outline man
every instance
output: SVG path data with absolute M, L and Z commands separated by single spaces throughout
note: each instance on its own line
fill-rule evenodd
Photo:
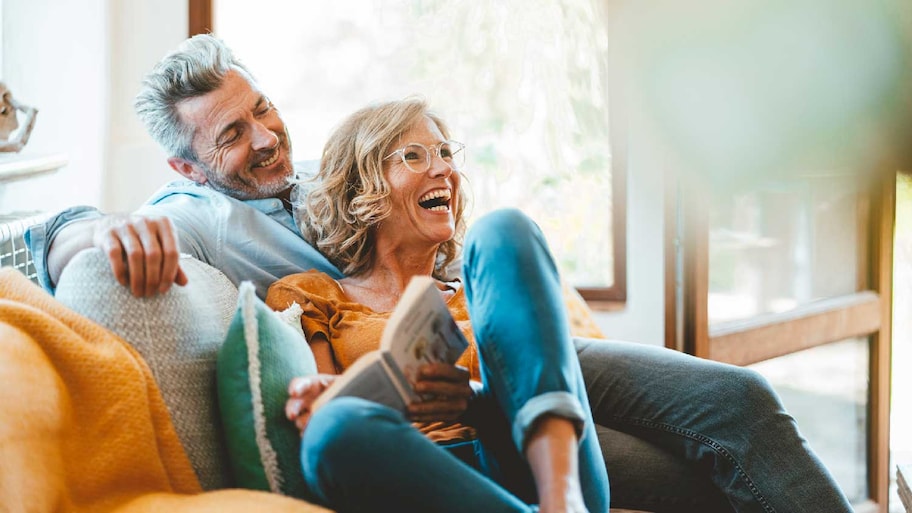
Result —
M 280 277 L 314 267 L 335 276 L 342 276 L 330 263 L 301 238 L 290 211 L 290 179 L 294 176 L 289 138 L 280 115 L 243 66 L 235 60 L 229 49 L 213 38 L 204 36 L 188 40 L 147 76 L 135 107 L 151 135 L 169 152 L 168 164 L 185 179 L 167 184 L 133 215 L 102 215 L 88 208 L 71 209 L 42 225 L 31 228 L 26 235 L 42 285 L 52 291 L 65 265 L 80 250 L 96 245 L 109 256 L 113 272 L 121 284 L 129 286 L 136 297 L 166 292 L 172 284 L 184 285 L 186 280 L 177 263 L 181 251 L 222 270 L 236 284 L 243 280 L 253 280 L 259 296 L 264 298 L 267 287 Z M 187 70 L 205 70 L 194 74 L 192 80 L 178 80 Z
M 313 268 L 342 277 L 330 263 L 303 240 L 290 212 L 291 151 L 284 123 L 249 73 L 221 42 L 209 36 L 195 36 L 158 64 L 146 79 L 135 106 L 151 135 L 170 152 L 169 165 L 185 178 L 163 187 L 133 215 L 103 215 L 90 208 L 71 209 L 28 232 L 27 237 L 41 282 L 51 291 L 63 268 L 79 250 L 95 245 L 106 251 L 116 278 L 138 296 L 155 295 L 187 281 L 178 264 L 178 252 L 185 252 L 223 271 L 234 284 L 251 279 L 262 298 L 271 282 L 286 275 Z M 669 469 L 667 458 L 642 473 L 642 461 L 616 460 L 606 453 L 613 499 L 626 498 L 628 507 L 681 511 L 852 511 L 835 483 L 805 443 L 768 384 L 756 372 L 697 359 L 672 351 L 642 345 L 577 340 L 577 349 L 595 422 L 652 442 L 693 465 Z

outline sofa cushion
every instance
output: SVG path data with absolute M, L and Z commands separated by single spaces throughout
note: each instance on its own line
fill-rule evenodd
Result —
M 224 339 L 237 302 L 237 289 L 221 272 L 189 256 L 181 256 L 180 264 L 190 281 L 186 287 L 173 286 L 167 294 L 146 298 L 136 298 L 115 280 L 105 255 L 99 249 L 88 249 L 76 255 L 62 272 L 56 291 L 56 299 L 73 310 L 107 328 L 131 344 L 142 356 L 150 368 L 158 384 L 182 444 L 204 489 L 226 488 L 232 485 L 216 401 L 215 376 L 217 352 Z
M 284 318 L 282 313 L 274 312 L 256 297 L 254 286 L 249 282 L 243 282 L 239 288 L 238 306 L 224 343 L 218 355 L 217 377 L 219 402 L 232 470 L 237 485 L 246 488 L 265 490 L 300 498 L 308 498 L 300 466 L 300 435 L 296 427 L 285 416 L 288 383 L 293 377 L 316 374 L 316 364 L 300 326 L 300 307 L 295 304 L 291 308 L 297 310 Z
M 592 311 L 589 307 L 585 300 L 575 288 L 565 281 L 561 279 L 562 294 L 568 317 L 568 321 L 572 335 L 577 337 L 603 339 L 606 338 L 596 322 Z

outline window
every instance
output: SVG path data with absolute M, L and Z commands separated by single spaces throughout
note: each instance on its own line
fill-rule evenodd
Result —
M 518 207 L 541 224 L 564 276 L 591 300 L 623 300 L 625 296 L 623 228 L 623 163 L 616 158 L 619 135 L 612 133 L 618 120 L 609 118 L 609 94 L 612 84 L 608 66 L 609 41 L 603 4 L 594 0 L 566 0 L 555 2 L 510 0 L 493 4 L 472 2 L 363 0 L 331 4 L 269 0 L 257 5 L 256 13 L 269 13 L 268 32 L 258 31 L 248 3 L 237 0 L 216 0 L 211 3 L 213 33 L 227 42 L 255 75 L 281 110 L 290 130 L 296 159 L 317 159 L 330 130 L 348 114 L 368 102 L 420 94 L 448 121 L 454 137 L 468 144 L 467 174 L 473 198 L 470 220 L 495 208 Z M 195 5 L 208 2 L 191 2 L 191 24 Z
M 717 196 L 710 213 L 709 296 L 709 323 L 749 318 L 755 315 L 784 312 L 820 299 L 855 293 L 859 289 L 856 270 L 860 256 L 857 228 L 859 207 L 858 179 L 855 174 L 820 173 L 795 178 L 770 181 L 752 190 Z
M 863 181 L 856 174 L 826 173 L 766 181 L 736 192 L 678 181 L 665 213 L 674 227 L 666 244 L 677 249 L 675 271 L 666 275 L 666 321 L 667 345 L 703 357 L 739 365 L 751 365 L 768 377 L 799 424 L 803 433 L 859 511 L 871 511 L 886 505 L 889 480 L 889 426 L 892 254 L 895 183 L 892 173 L 880 173 Z

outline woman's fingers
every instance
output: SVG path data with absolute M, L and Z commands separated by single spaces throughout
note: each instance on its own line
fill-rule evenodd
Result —
M 299 431 L 303 433 L 312 415 L 312 405 L 319 396 L 332 382 L 337 376 L 326 374 L 317 374 L 317 375 L 293 378 L 289 383 L 288 390 L 289 398 L 286 402 L 285 413 L 288 419 L 294 421 Z
M 415 390 L 423 399 L 418 402 L 412 403 L 408 408 L 409 418 L 414 421 L 422 422 L 435 421 L 451 421 L 456 420 L 464 413 L 468 406 L 468 402 L 473 393 L 472 389 L 469 383 L 469 373 L 465 368 L 443 363 L 432 363 L 421 366 L 418 371 Z
M 435 399 L 422 401 L 413 403 L 408 406 L 408 416 L 410 420 L 420 422 L 443 421 L 454 421 L 463 415 L 468 406 L 468 400 L 460 398 L 437 398 Z
M 458 398 L 468 399 L 472 394 L 472 389 L 469 383 L 470 376 L 467 370 L 462 367 L 441 363 L 432 363 L 421 366 L 418 371 L 415 386 L 416 392 L 423 396 L 435 397 Z

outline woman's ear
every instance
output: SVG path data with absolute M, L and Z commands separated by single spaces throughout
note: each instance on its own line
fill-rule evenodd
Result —
M 201 185 L 205 184 L 207 181 L 207 177 L 198 164 L 181 158 L 175 157 L 171 157 L 167 160 L 170 167 L 186 178 Z

